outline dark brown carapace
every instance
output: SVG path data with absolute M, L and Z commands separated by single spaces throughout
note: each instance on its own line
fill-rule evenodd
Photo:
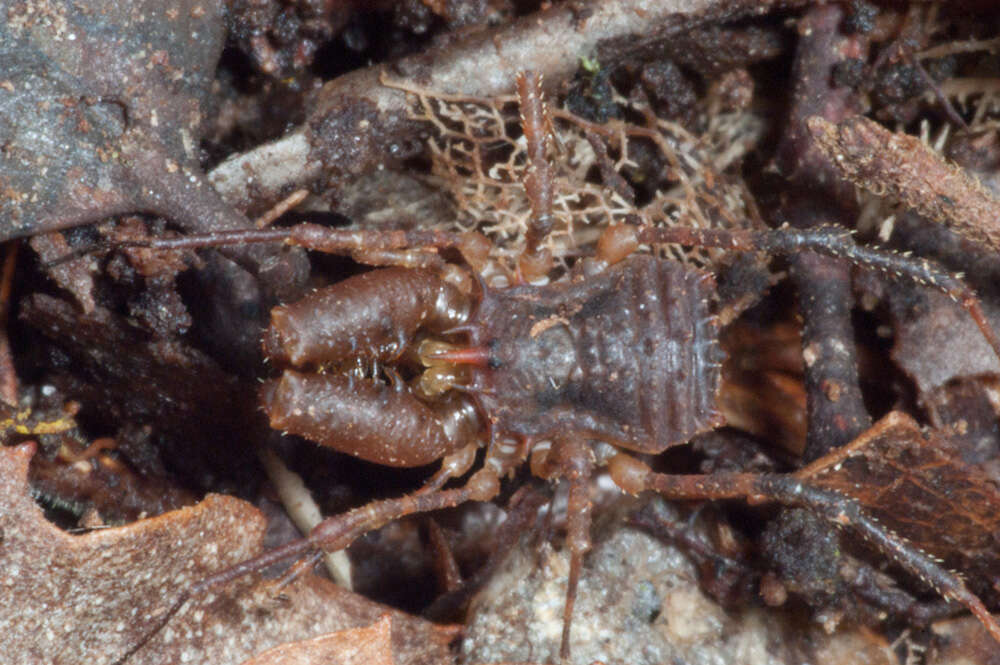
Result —
M 429 271 L 388 268 L 360 275 L 289 306 L 274 309 L 265 345 L 272 359 L 296 365 L 397 365 L 419 335 L 436 335 L 451 342 L 450 346 L 425 336 L 418 346 L 423 373 L 415 383 L 417 395 L 398 386 L 364 380 L 347 373 L 309 374 L 290 369 L 264 388 L 264 404 L 273 426 L 380 464 L 414 466 L 432 462 L 470 444 L 485 422 L 494 439 L 549 440 L 565 432 L 646 453 L 657 453 L 723 423 L 716 407 L 721 361 L 716 322 L 708 307 L 715 283 L 709 273 L 645 256 L 634 256 L 593 277 L 541 287 L 519 286 L 500 290 L 484 289 L 476 302 Z M 432 406 L 425 402 L 457 383 L 466 396 Z M 332 307 L 355 314 L 338 318 L 336 324 L 316 314 Z
M 484 295 L 470 324 L 470 343 L 487 350 L 487 367 L 476 373 L 472 386 L 489 421 L 501 432 L 538 440 L 571 431 L 638 452 L 657 453 L 723 423 L 716 406 L 722 357 L 717 338 L 717 323 L 709 308 L 715 280 L 705 272 L 645 256 L 634 256 L 591 278 L 543 287 L 517 287 Z

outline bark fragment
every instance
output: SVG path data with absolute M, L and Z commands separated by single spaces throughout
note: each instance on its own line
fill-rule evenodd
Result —
M 818 117 L 811 118 L 807 124 L 818 145 L 847 180 L 880 196 L 892 196 L 931 221 L 946 224 L 966 237 L 989 246 L 995 251 L 1000 250 L 1000 200 L 967 171 L 939 155 L 917 137 L 890 131 L 863 116 L 854 116 L 835 124 Z

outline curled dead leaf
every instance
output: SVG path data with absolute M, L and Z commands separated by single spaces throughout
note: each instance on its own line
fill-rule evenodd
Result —
M 48 522 L 29 494 L 26 475 L 35 444 L 0 448 L 0 585 L 5 602 L 0 607 L 0 649 L 7 663 L 47 662 L 57 664 L 110 663 L 134 646 L 183 590 L 213 572 L 252 556 L 260 550 L 265 525 L 261 513 L 247 503 L 231 497 L 211 495 L 197 505 L 118 528 L 103 529 L 82 535 L 70 535 Z M 130 665 L 200 662 L 235 665 L 272 646 L 371 623 L 388 612 L 392 615 L 392 642 L 396 664 L 441 663 L 451 659 L 447 647 L 456 632 L 380 606 L 310 574 L 277 591 L 274 581 L 247 578 L 188 602 L 159 633 L 127 660 Z

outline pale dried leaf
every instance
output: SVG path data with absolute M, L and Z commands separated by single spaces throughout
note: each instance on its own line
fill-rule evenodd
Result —
M 391 616 L 387 614 L 369 626 L 340 631 L 319 637 L 278 646 L 263 653 L 247 661 L 242 665 L 312 665 L 320 663 L 324 665 L 394 665 L 391 646 Z
M 111 663 L 140 641 L 159 615 L 177 599 L 181 591 L 210 574 L 252 556 L 260 550 L 265 520 L 253 506 L 232 497 L 210 496 L 197 505 L 123 527 L 73 536 L 51 525 L 29 495 L 26 476 L 34 444 L 0 449 L 0 530 L 0 584 L 5 602 L 0 607 L 0 649 L 7 663 Z M 308 574 L 277 593 L 273 582 L 247 578 L 189 601 L 174 618 L 127 662 L 131 665 L 189 662 L 238 663 L 275 645 L 369 624 L 390 610 Z M 439 626 L 393 611 L 392 639 L 396 664 L 448 662 L 447 644 L 455 635 L 453 628 Z

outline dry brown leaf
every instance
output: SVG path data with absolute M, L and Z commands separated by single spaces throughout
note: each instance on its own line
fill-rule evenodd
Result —
M 0 449 L 0 588 L 5 602 L 0 607 L 0 652 L 9 663 L 111 663 L 138 642 L 157 617 L 190 585 L 213 572 L 247 558 L 260 551 L 265 519 L 251 505 L 232 497 L 210 496 L 195 506 L 129 525 L 73 536 L 50 524 L 29 495 L 26 476 L 34 444 Z M 273 582 L 245 579 L 191 601 L 156 635 L 127 662 L 131 665 L 192 662 L 237 664 L 274 645 L 372 623 L 389 610 L 309 574 L 276 594 Z M 393 611 L 392 639 L 396 664 L 451 662 L 447 646 L 456 632 Z
M 902 535 L 915 546 L 944 560 L 945 566 L 965 573 L 971 586 L 981 589 L 1000 574 L 1000 491 L 980 467 L 964 463 L 942 434 L 932 431 L 924 432 L 912 418 L 900 412 L 892 412 L 854 441 L 824 458 L 802 472 L 812 485 L 837 491 L 855 499 L 887 528 Z
M 340 631 L 315 638 L 278 646 L 263 653 L 247 661 L 242 665 L 311 665 L 321 663 L 325 665 L 394 665 L 391 643 L 391 615 L 385 614 L 376 622 L 368 626 Z
M 922 295 L 927 305 L 911 312 L 902 306 L 894 307 L 896 337 L 892 352 L 893 359 L 914 382 L 922 397 L 955 379 L 979 376 L 1000 376 L 1000 364 L 981 333 L 965 312 L 944 293 L 928 292 Z M 986 308 L 995 329 L 1000 320 L 993 312 L 992 306 Z M 933 349 L 935 353 L 927 353 L 927 349 Z
M 0 611 L 0 649 L 11 662 L 77 663 L 83 661 L 108 662 L 138 640 L 146 625 L 151 603 L 174 596 L 178 589 L 197 581 L 215 566 L 233 563 L 252 554 L 253 542 L 261 537 L 264 525 L 259 513 L 246 503 L 227 497 L 212 496 L 193 508 L 173 512 L 126 527 L 102 530 L 79 536 L 69 535 L 48 522 L 27 491 L 26 475 L 34 444 L 0 450 L 0 529 L 4 532 L 0 583 L 6 601 Z M 237 531 L 247 534 L 220 549 L 215 541 L 218 534 Z

